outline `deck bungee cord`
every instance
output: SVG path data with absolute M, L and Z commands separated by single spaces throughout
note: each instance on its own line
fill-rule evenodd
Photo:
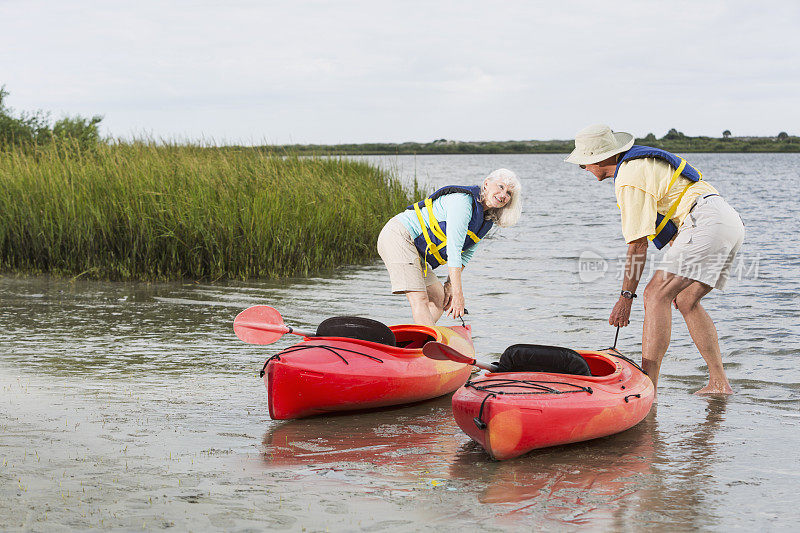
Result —
M 375 356 L 354 350 L 340 347 L 335 347 L 322 344 L 314 344 L 312 345 L 299 345 L 290 347 L 272 356 L 266 360 L 258 376 L 263 377 L 265 373 L 267 365 L 274 360 L 281 361 L 279 356 L 310 349 L 321 349 L 329 351 L 341 359 L 346 365 L 350 364 L 344 356 L 338 352 L 342 351 L 361 355 L 382 364 L 383 360 Z
M 487 393 L 481 403 L 478 416 L 474 418 L 474 422 L 479 429 L 485 429 L 487 425 L 483 420 L 483 414 L 486 403 L 491 398 L 495 398 L 500 395 L 520 395 L 543 394 L 565 394 L 583 392 L 593 394 L 591 387 L 578 385 L 573 383 L 538 380 L 524 380 L 509 378 L 488 378 L 477 382 L 467 381 L 464 386 L 465 388 L 469 387 Z M 499 390 L 491 390 L 491 388 L 508 387 L 526 389 L 524 392 L 514 392 Z M 546 385 L 564 385 L 575 388 L 573 390 L 560 390 Z

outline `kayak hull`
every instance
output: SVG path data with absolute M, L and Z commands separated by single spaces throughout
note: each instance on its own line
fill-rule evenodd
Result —
M 539 448 L 578 442 L 611 435 L 629 429 L 643 420 L 649 412 L 654 398 L 654 388 L 649 378 L 631 363 L 608 352 L 578 350 L 579 354 L 586 360 L 593 375 L 585 376 L 536 372 L 490 373 L 470 381 L 455 393 L 452 400 L 454 417 L 460 428 L 487 451 L 493 459 L 502 460 L 514 458 Z
M 467 382 L 471 371 L 470 366 L 450 361 L 438 361 L 424 357 L 421 349 L 425 342 L 432 340 L 449 344 L 467 354 L 474 354 L 469 327 L 442 327 L 430 328 L 418 325 L 390 326 L 398 342 L 398 348 L 372 342 L 338 337 L 309 337 L 267 360 L 263 377 L 267 389 L 270 416 L 274 419 L 293 419 L 336 412 L 369 409 L 417 402 L 451 393 Z

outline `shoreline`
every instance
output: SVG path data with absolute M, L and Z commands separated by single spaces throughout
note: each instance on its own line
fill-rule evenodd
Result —
M 231 149 L 250 149 L 267 153 L 284 152 L 305 155 L 402 155 L 517 154 L 569 154 L 574 146 L 573 140 L 556 140 L 542 141 L 536 140 L 514 141 L 460 141 L 440 139 L 429 143 L 408 142 L 398 143 L 363 143 L 266 145 L 247 147 L 233 145 L 217 148 L 222 150 Z M 668 139 L 659 139 L 649 136 L 645 138 L 637 138 L 634 143 L 663 149 L 671 152 L 692 153 L 800 153 L 800 137 L 795 136 L 777 137 L 753 137 L 733 138 L 687 137 Z

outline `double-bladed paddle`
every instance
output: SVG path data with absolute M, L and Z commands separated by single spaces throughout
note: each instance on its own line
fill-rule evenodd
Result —
M 423 347 L 423 353 L 426 357 L 437 360 L 448 360 L 475 366 L 479 368 L 493 372 L 497 371 L 496 365 L 489 363 L 480 362 L 462 353 L 448 345 L 434 341 L 429 341 Z
M 248 308 L 238 314 L 234 321 L 234 331 L 241 340 L 247 343 L 264 345 L 274 343 L 287 333 L 307 337 L 314 337 L 317 333 L 306 331 L 298 330 L 284 324 L 281 314 L 274 308 L 264 305 L 256 305 Z

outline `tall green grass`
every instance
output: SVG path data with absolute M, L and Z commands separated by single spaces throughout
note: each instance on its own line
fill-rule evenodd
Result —
M 305 274 L 321 269 L 358 262 L 375 256 L 375 241 L 382 225 L 421 193 L 404 189 L 397 179 L 368 164 L 337 158 L 314 158 L 269 154 L 246 148 L 236 150 L 139 142 L 128 144 L 101 144 L 89 152 L 65 143 L 0 152 L 0 268 L 5 271 L 42 272 L 120 280 L 266 278 Z

